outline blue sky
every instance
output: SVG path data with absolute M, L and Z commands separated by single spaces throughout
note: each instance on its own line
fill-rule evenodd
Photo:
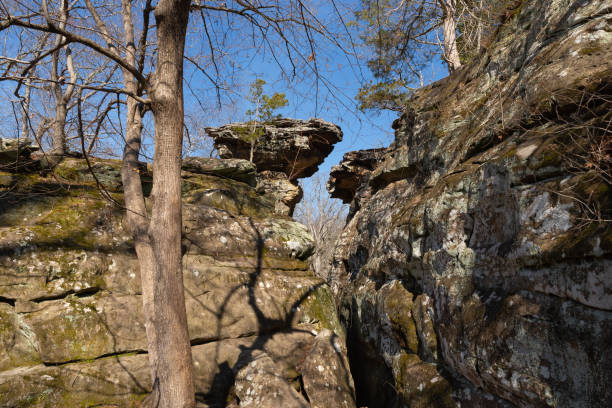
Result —
M 353 50 L 348 44 L 349 32 L 354 42 L 358 43 L 358 37 L 353 28 L 339 25 L 338 13 L 331 9 L 329 0 L 311 0 L 322 21 L 327 19 L 330 31 L 338 34 L 338 39 L 342 41 L 349 53 L 343 53 L 328 40 L 319 38 L 318 47 L 315 51 L 317 66 L 322 78 L 319 82 L 318 98 L 316 91 L 316 78 L 312 75 L 313 61 L 299 65 L 296 78 L 288 78 L 282 74 L 279 64 L 286 68 L 289 64 L 286 58 L 275 61 L 268 51 L 259 52 L 258 58 L 254 58 L 255 50 L 249 50 L 248 33 L 239 32 L 233 44 L 239 44 L 235 60 L 240 69 L 235 79 L 235 85 L 229 93 L 247 93 L 251 82 L 258 78 L 264 79 L 267 83 L 263 91 L 269 95 L 275 92 L 284 92 L 289 100 L 289 106 L 278 111 L 282 116 L 300 119 L 316 117 L 332 122 L 340 126 L 344 133 L 343 141 L 337 144 L 332 152 L 320 167 L 320 172 L 326 179 L 332 166 L 339 163 L 345 153 L 354 150 L 388 146 L 393 140 L 393 131 L 390 124 L 397 118 L 397 113 L 388 111 L 367 114 L 359 111 L 355 98 L 362 83 L 373 78 L 368 68 L 362 65 L 364 58 L 356 58 L 351 53 L 356 52 L 361 57 L 367 54 L 368 50 L 357 46 Z M 235 104 L 226 103 L 220 111 L 212 113 L 208 118 L 212 125 L 221 125 L 229 122 L 245 120 L 244 112 L 249 108 L 248 103 L 239 97 L 234 97 Z M 446 66 L 437 56 L 422 72 L 426 84 L 440 79 L 448 74 Z M 338 11 L 346 23 L 354 18 L 354 13 L 361 0 L 337 0 Z M 200 104 L 196 102 L 191 90 L 185 90 L 186 108 L 198 110 Z M 196 39 L 195 45 L 188 41 L 187 52 L 202 45 L 197 41 L 201 32 L 191 37 Z M 186 77 L 193 75 L 203 81 L 206 89 L 206 80 L 191 70 L 186 64 Z M 210 87 L 206 93 L 211 94 Z M 308 49 L 304 54 L 310 54 Z
M 318 117 L 339 125 L 344 133 L 344 137 L 320 167 L 321 176 L 327 178 L 330 168 L 339 162 L 345 153 L 354 150 L 388 146 L 394 138 L 390 123 L 398 116 L 393 112 L 383 112 L 367 114 L 358 111 L 355 97 L 362 82 L 371 79 L 368 69 L 359 65 L 359 60 L 342 52 L 328 39 L 318 38 L 313 60 L 303 58 L 310 53 L 310 49 L 298 50 L 302 57 L 297 59 L 298 65 L 295 77 L 283 75 L 279 66 L 289 67 L 289 61 L 280 49 L 283 43 L 277 43 L 279 50 L 276 62 L 268 49 L 252 39 L 251 34 L 238 26 L 227 28 L 223 19 L 211 19 L 211 30 L 231 34 L 219 39 L 219 52 L 227 55 L 221 66 L 222 75 L 231 70 L 231 82 L 224 93 L 221 107 L 217 106 L 214 89 L 205 77 L 189 63 L 185 62 L 185 93 L 186 123 L 197 124 L 198 127 L 215 126 L 246 119 L 244 113 L 249 107 L 243 97 L 248 91 L 248 85 L 257 78 L 263 78 L 267 83 L 264 93 L 284 92 L 289 100 L 289 106 L 279 111 L 282 116 L 303 119 Z M 337 14 L 332 10 L 328 0 L 312 0 L 313 8 L 332 33 L 337 33 L 337 39 L 346 45 L 349 31 L 338 23 Z M 193 18 L 186 47 L 187 55 L 205 55 L 208 49 L 200 24 Z M 0 109 L 0 119 L 3 124 L 2 137 L 16 137 L 11 104 L 5 103 Z M 437 57 L 423 73 L 427 83 L 437 80 L 447 75 L 446 68 Z M 338 9 L 346 22 L 352 19 L 354 8 L 360 0 L 337 0 Z M 14 83 L 0 82 L 0 91 L 5 99 L 13 99 Z M 10 49 L 14 32 L 9 30 L 2 33 L 2 41 L 5 50 Z M 293 33 L 296 47 L 309 47 L 297 33 Z M 315 61 L 322 78 L 318 82 L 312 72 Z M 347 46 L 348 51 L 363 55 L 368 50 L 357 48 L 352 50 Z M 210 59 L 203 58 L 207 71 L 212 72 Z M 112 137 L 119 146 L 121 139 Z M 317 81 L 320 89 L 317 93 Z

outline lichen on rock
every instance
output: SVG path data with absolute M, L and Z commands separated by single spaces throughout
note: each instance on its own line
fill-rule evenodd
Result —
M 144 405 L 151 389 L 138 262 L 131 237 L 124 225 L 122 209 L 104 199 L 99 185 L 118 202 L 122 203 L 121 161 L 90 158 L 94 176 L 85 160 L 70 156 L 54 167 L 54 173 L 36 171 L 34 166 L 0 173 L 0 372 L 0 406 L 23 407 L 92 406 L 134 407 Z M 316 333 L 326 328 L 334 330 L 342 345 L 345 338 L 337 316 L 334 299 L 327 285 L 313 274 L 306 261 L 313 251 L 313 240 L 305 227 L 287 216 L 297 197 L 287 198 L 257 184 L 256 166 L 245 160 L 190 158 L 183 162 L 183 280 L 185 285 L 187 314 L 199 403 L 215 407 L 236 401 L 239 369 L 265 355 L 277 381 L 269 386 L 271 394 L 285 390 L 309 407 L 308 400 L 300 386 L 301 364 L 314 341 Z M 143 190 L 150 189 L 150 173 L 146 164 L 142 164 Z M 285 208 L 277 207 L 284 200 Z
M 334 253 L 332 289 L 342 298 L 341 315 L 347 330 L 359 404 L 371 406 L 428 406 L 513 407 L 605 407 L 612 398 L 609 386 L 612 361 L 608 352 L 612 330 L 612 261 L 610 216 L 612 198 L 606 164 L 585 153 L 609 140 L 611 63 L 610 2 L 595 0 L 579 2 L 525 0 L 507 17 L 484 54 L 449 77 L 415 91 L 404 113 L 394 122 L 395 140 L 355 187 L 355 174 L 338 170 L 329 181 L 331 191 L 349 184 L 346 196 L 352 198 L 348 222 Z M 391 381 L 397 400 L 375 390 L 384 390 Z

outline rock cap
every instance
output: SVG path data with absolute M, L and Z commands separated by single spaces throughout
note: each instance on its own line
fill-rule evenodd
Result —
M 259 172 L 265 171 L 284 172 L 291 181 L 301 178 L 308 177 L 317 171 L 318 167 L 331 152 L 334 144 L 342 140 L 343 133 L 339 126 L 317 118 L 306 120 L 280 118 L 256 124 L 255 129 L 263 129 L 263 133 L 256 144 L 253 156 L 253 161 Z M 250 159 L 250 144 L 245 138 L 251 131 L 252 125 L 248 123 L 230 123 L 220 127 L 211 127 L 204 129 L 214 140 L 214 144 L 222 159 Z

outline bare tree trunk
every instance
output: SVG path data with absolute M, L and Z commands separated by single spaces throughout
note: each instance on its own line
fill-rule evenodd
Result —
M 461 64 L 456 42 L 456 22 L 455 18 L 456 8 L 456 0 L 437 0 L 441 6 L 443 14 L 443 37 L 444 53 L 443 58 L 447 63 L 450 73 L 451 73 L 460 68 Z
M 142 277 L 147 319 L 152 322 L 147 331 L 149 347 L 155 359 L 152 369 L 154 382 L 153 397 L 158 399 L 160 407 L 169 408 L 195 407 L 195 396 L 191 350 L 187 324 L 182 269 L 181 237 L 182 233 L 181 172 L 181 160 L 184 112 L 182 83 L 183 79 L 183 57 L 190 0 L 160 0 L 155 9 L 157 28 L 158 57 L 152 85 L 149 90 L 155 125 L 155 147 L 153 172 L 152 211 L 148 232 L 154 257 L 152 268 Z M 152 289 L 152 293 L 144 293 Z
M 132 234 L 141 274 L 141 281 L 143 297 L 143 307 L 148 344 L 148 353 L 154 387 L 159 384 L 155 376 L 157 364 L 157 349 L 150 345 L 156 343 L 156 331 L 152 317 L 155 312 L 152 302 L 155 282 L 152 278 L 155 259 L 148 230 L 150 224 L 144 197 L 140 172 L 139 154 L 142 142 L 142 113 L 136 100 L 132 98 L 127 98 L 126 133 L 126 144 L 124 148 L 122 164 L 122 179 L 126 212 L 126 220 Z M 131 65 L 136 66 L 133 18 L 132 17 L 131 4 L 130 0 L 122 0 L 122 8 L 125 42 L 127 51 L 126 59 Z M 138 95 L 138 85 L 134 76 L 128 70 L 123 70 L 124 87 L 128 91 Z M 160 401 L 159 388 L 153 390 L 152 396 L 155 401 Z M 97 22 L 100 31 L 106 34 L 107 31 L 100 18 Z M 91 2 L 86 2 L 95 19 L 97 16 Z M 157 403 L 150 406 L 162 406 Z
M 26 87 L 24 98 L 22 103 L 22 107 L 21 136 L 25 139 L 29 139 L 29 118 L 30 110 L 31 88 L 31 79 L 28 77 L 25 81 L 25 89 Z
M 66 104 L 56 100 L 55 112 L 55 116 L 52 128 L 52 143 L 51 150 L 49 154 L 51 156 L 61 157 L 64 156 L 66 148 L 66 137 L 65 130 L 67 110 Z
M 61 87 L 65 79 L 58 71 L 59 66 L 60 48 L 56 49 L 52 54 L 52 70 L 51 75 L 53 90 L 55 98 L 55 118 L 52 127 L 52 144 L 50 153 L 48 156 L 51 161 L 50 165 L 54 165 L 62 159 L 66 152 L 66 135 L 65 130 L 68 102 L 72 96 L 74 89 L 74 85 L 77 81 L 72 59 L 70 48 L 64 46 L 66 57 L 66 67 L 69 71 L 71 83 L 64 92 Z M 68 4 L 67 0 L 62 0 L 60 7 L 59 25 L 60 29 L 64 29 L 68 18 Z M 56 35 L 55 46 L 59 47 L 66 39 L 61 35 Z M 45 13 L 47 13 L 45 3 Z
M 134 98 L 127 98 L 126 141 L 123 158 L 122 171 L 125 204 L 127 209 L 126 219 L 132 234 L 140 268 L 146 333 L 153 388 L 149 402 L 155 408 L 191 408 L 195 406 L 195 395 L 191 349 L 186 316 L 182 268 L 181 158 L 184 114 L 182 85 L 183 77 L 183 56 L 190 0 L 161 0 L 155 8 L 158 43 L 157 69 L 147 88 L 155 123 L 155 148 L 153 168 L 152 213 L 148 218 L 139 171 L 139 153 L 141 146 L 142 118 L 143 112 Z M 126 63 L 136 68 L 137 61 L 131 0 L 122 0 L 122 8 Z M 134 95 L 140 95 L 139 86 L 133 74 L 123 68 L 124 88 Z M 86 4 L 103 36 L 112 38 L 91 1 L 86 0 Z M 139 51 L 142 58 L 145 54 L 150 2 L 146 3 L 144 14 L 145 27 Z M 116 56 L 120 56 L 119 50 L 109 41 L 108 46 Z M 138 70 L 142 70 L 142 61 L 138 61 Z

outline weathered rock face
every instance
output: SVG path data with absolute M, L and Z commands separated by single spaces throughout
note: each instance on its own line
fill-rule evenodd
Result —
M 489 49 L 476 62 L 445 79 L 416 92 L 405 114 L 394 123 L 397 137 L 377 167 L 352 191 L 355 209 L 336 249 L 333 274 L 337 279 L 334 290 L 343 296 L 343 317 L 349 333 L 349 351 L 360 404 L 375 407 L 411 406 L 526 407 L 607 407 L 612 399 L 612 299 L 612 223 L 598 221 L 612 218 L 612 187 L 610 183 L 612 62 L 611 5 L 609 1 L 526 0 L 508 14 Z
M 103 200 L 84 160 L 67 158 L 55 168 L 55 176 L 20 172 L 0 173 L 0 281 L 0 407 L 140 406 L 151 388 L 142 307 L 139 270 L 131 239 L 122 222 L 122 210 Z M 304 226 L 275 211 L 275 199 L 256 192 L 253 165 L 242 160 L 188 159 L 183 165 L 184 273 L 187 312 L 194 362 L 198 407 L 253 406 L 239 388 L 247 368 L 273 367 L 276 382 L 258 390 L 260 399 L 273 402 L 276 393 L 295 396 L 298 401 L 308 402 L 308 395 L 301 385 L 320 373 L 301 368 L 317 341 L 317 333 L 332 331 L 336 341 L 344 347 L 344 335 L 338 319 L 331 290 L 309 270 L 306 260 L 313 250 L 312 240 Z M 121 201 L 120 162 L 94 159 L 91 165 L 98 179 L 115 199 Z M 356 406 L 352 382 L 347 389 L 348 367 L 329 362 L 320 363 L 330 379 L 339 378 L 332 387 L 342 389 L 350 407 Z
M 263 171 L 258 173 L 256 190 L 261 193 L 274 199 L 276 211 L 281 214 L 292 216 L 296 205 L 300 202 L 303 197 L 303 191 L 296 181 L 290 181 L 284 172 Z
M 235 123 L 216 128 L 206 128 L 206 132 L 213 138 L 220 157 L 234 160 L 239 159 L 243 161 L 250 159 L 251 145 L 244 137 L 255 130 L 262 132 L 254 147 L 253 161 L 257 169 L 257 191 L 274 199 L 276 211 L 280 214 L 291 216 L 295 207 L 303 197 L 303 192 L 297 181 L 300 178 L 309 177 L 317 171 L 318 167 L 332 150 L 334 144 L 342 140 L 342 131 L 338 126 L 320 119 L 311 119 L 307 121 L 281 118 L 259 124 L 255 127 L 248 123 Z
M 253 160 L 259 172 L 266 170 L 285 173 L 291 181 L 313 175 L 317 170 L 319 165 L 332 150 L 334 144 L 342 140 L 342 131 L 338 126 L 320 119 L 300 120 L 282 118 L 272 120 L 256 126 L 263 131 L 255 146 Z M 251 126 L 247 123 L 235 123 L 216 128 L 206 128 L 206 132 L 212 137 L 221 158 L 229 158 L 250 159 L 250 143 L 244 140 L 244 136 L 251 131 Z
M 31 153 L 38 151 L 37 147 L 32 145 L 31 141 L 27 140 L 5 139 L 0 137 L 0 171 L 19 171 L 32 166 Z
M 328 189 L 332 197 L 340 199 L 346 204 L 351 203 L 357 190 L 364 180 L 377 165 L 388 149 L 379 148 L 373 149 L 354 151 L 346 153 L 339 165 L 333 166 L 330 173 L 330 178 L 328 184 Z
M 221 160 L 214 158 L 189 157 L 182 160 L 182 169 L 188 172 L 203 174 L 208 174 L 220 177 L 225 177 L 229 179 L 245 182 L 251 186 L 255 186 L 256 182 L 256 168 L 252 163 L 246 160 L 232 159 Z

